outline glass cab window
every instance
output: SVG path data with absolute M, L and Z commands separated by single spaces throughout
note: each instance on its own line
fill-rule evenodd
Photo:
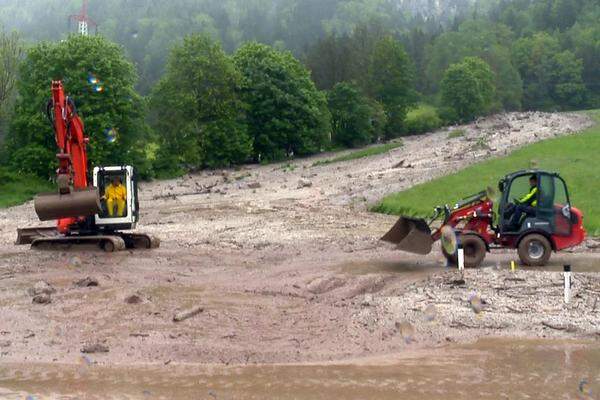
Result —
M 102 213 L 99 217 L 106 218 L 121 218 L 127 216 L 127 171 L 105 171 L 100 173 L 98 181 L 98 187 L 101 197 Z
M 529 179 L 531 175 L 525 175 L 516 178 L 511 182 L 510 191 L 508 197 L 509 201 L 513 201 L 514 199 L 519 200 L 521 199 L 529 193 L 531 189 Z
M 538 217 L 550 223 L 553 233 L 559 235 L 569 235 L 571 232 L 571 227 L 570 208 L 566 188 L 563 180 L 556 176 L 542 174 L 540 181 L 540 201 L 538 209 Z

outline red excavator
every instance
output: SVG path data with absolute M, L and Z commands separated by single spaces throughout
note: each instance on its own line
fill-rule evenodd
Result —
M 531 266 L 543 266 L 548 262 L 552 251 L 557 251 L 576 246 L 583 242 L 586 234 L 583 224 L 583 213 L 571 205 L 566 183 L 558 174 L 540 170 L 523 170 L 504 176 L 498 185 L 499 193 L 491 188 L 461 200 L 452 207 L 447 205 L 436 207 L 433 215 L 429 221 L 422 219 L 402 216 L 390 231 L 383 236 L 382 240 L 396 244 L 399 249 L 419 254 L 427 254 L 431 252 L 433 243 L 442 238 L 442 252 L 451 263 L 457 264 L 457 244 L 463 245 L 464 253 L 464 262 L 466 267 L 478 267 L 484 259 L 487 251 L 497 248 L 506 248 L 517 249 L 520 260 L 523 264 Z M 533 177 L 537 185 L 537 203 L 528 214 L 524 214 L 519 218 L 512 218 L 519 198 L 531 190 L 530 183 Z M 431 227 L 436 220 L 441 220 L 440 226 L 432 232 Z M 497 212 L 494 207 L 494 197 L 499 197 Z M 514 219 L 518 219 L 516 226 Z
M 57 155 L 59 165 L 56 180 L 58 187 L 58 193 L 41 194 L 35 197 L 34 206 L 36 213 L 41 221 L 57 220 L 57 227 L 42 227 L 18 229 L 17 244 L 29 244 L 33 247 L 44 245 L 91 243 L 98 245 L 107 252 L 119 251 L 128 248 L 155 248 L 159 246 L 159 239 L 147 234 L 121 231 L 134 229 L 139 218 L 138 187 L 138 180 L 135 169 L 129 166 L 95 167 L 93 171 L 93 182 L 88 181 L 88 164 L 86 147 L 90 139 L 85 136 L 83 123 L 78 114 L 73 100 L 65 95 L 62 83 L 58 81 L 52 81 L 52 97 L 47 106 L 47 115 L 54 129 L 56 142 L 59 151 Z M 124 187 L 125 197 L 123 210 L 119 213 L 109 212 L 104 195 L 109 185 L 117 179 Z

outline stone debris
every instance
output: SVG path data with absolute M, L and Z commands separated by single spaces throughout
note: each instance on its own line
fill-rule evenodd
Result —
M 86 277 L 86 278 L 76 281 L 74 284 L 79 287 L 95 287 L 99 286 L 99 283 L 97 279 L 90 277 Z
M 173 317 L 173 321 L 176 322 L 180 322 L 202 313 L 205 309 L 202 307 L 196 307 L 176 313 Z
M 262 186 L 260 182 L 251 182 L 247 184 L 247 187 L 250 189 L 258 189 L 262 187 Z
M 124 301 L 128 304 L 139 304 L 143 302 L 143 300 L 139 295 L 135 294 L 132 295 L 128 296 L 127 296 Z
M 100 353 L 108 353 L 109 351 L 109 347 L 104 344 L 100 343 L 96 343 L 92 344 L 88 344 L 83 346 L 81 350 L 81 353 L 89 354 Z
M 300 179 L 299 179 L 297 187 L 299 189 L 305 188 L 312 187 L 313 184 L 312 181 L 302 178 Z
M 51 296 L 48 294 L 40 294 L 33 297 L 32 302 L 38 304 L 47 304 L 51 303 Z
M 38 281 L 33 287 L 28 290 L 28 293 L 32 296 L 34 296 L 42 294 L 50 295 L 56 292 L 56 289 L 53 287 L 48 283 L 44 281 Z

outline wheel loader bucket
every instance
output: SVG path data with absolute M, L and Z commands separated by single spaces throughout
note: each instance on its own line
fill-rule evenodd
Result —
M 433 242 L 431 230 L 425 220 L 411 217 L 401 216 L 396 223 L 381 239 L 382 240 L 397 245 L 398 249 L 409 252 L 424 255 L 430 253 L 432 249 Z
M 88 189 L 73 191 L 68 194 L 48 193 L 37 195 L 34 200 L 34 205 L 35 211 L 41 221 L 48 221 L 62 218 L 91 216 L 100 212 L 101 208 L 99 194 L 97 188 L 88 188 Z

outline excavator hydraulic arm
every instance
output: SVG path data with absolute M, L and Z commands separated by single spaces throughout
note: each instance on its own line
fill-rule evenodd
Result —
M 42 221 L 58 219 L 58 232 L 63 233 L 68 233 L 69 227 L 81 220 L 98 213 L 101 207 L 97 188 L 88 186 L 88 171 L 86 146 L 89 140 L 85 135 L 83 123 L 77 114 L 75 105 L 71 99 L 65 96 L 61 81 L 52 81 L 52 98 L 47 107 L 47 113 L 53 127 L 58 151 L 57 155 L 59 166 L 57 172 L 58 193 L 41 194 L 35 197 L 34 202 L 35 212 Z

